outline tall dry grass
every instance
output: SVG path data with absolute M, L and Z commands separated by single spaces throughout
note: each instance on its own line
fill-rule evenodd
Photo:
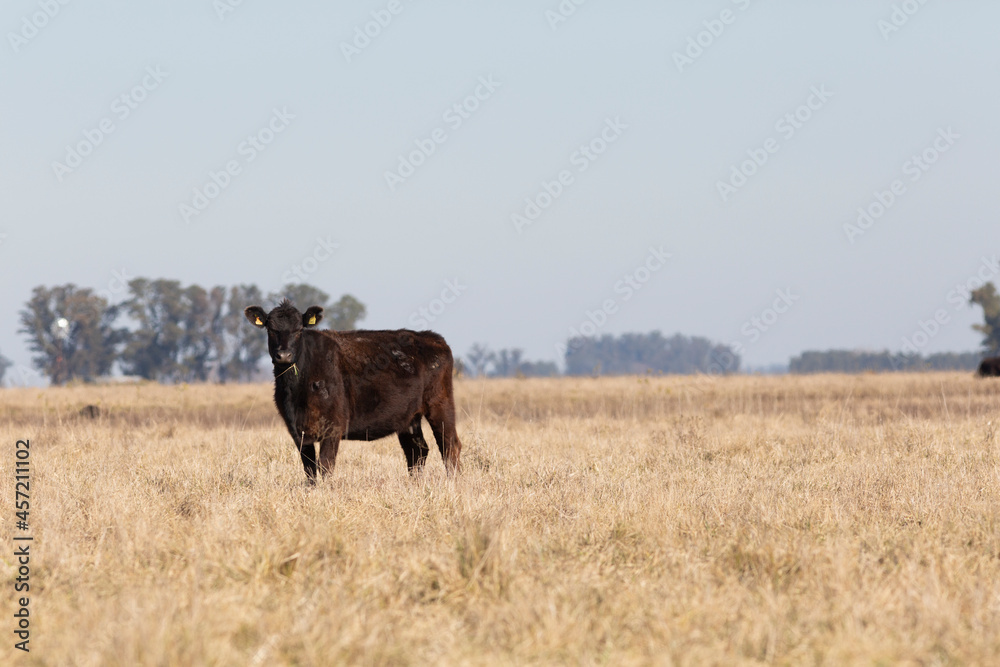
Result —
M 31 438 L 33 469 L 32 652 L 26 657 L 12 649 L 13 619 L 4 611 L 0 662 L 51 665 L 620 664 L 996 664 L 1000 650 L 1000 477 L 998 450 L 1000 383 L 954 374 L 718 378 L 651 378 L 467 381 L 457 383 L 464 470 L 455 482 L 447 480 L 437 453 L 422 476 L 410 479 L 397 441 L 343 444 L 334 476 L 310 489 L 266 386 L 94 387 L 0 390 L 3 497 L 0 532 L 7 546 L 13 531 L 13 446 L 16 438 Z M 1 573 L 7 600 L 13 597 L 12 549 L 4 546 Z M 100 405 L 104 415 L 92 421 L 77 414 L 86 403 Z

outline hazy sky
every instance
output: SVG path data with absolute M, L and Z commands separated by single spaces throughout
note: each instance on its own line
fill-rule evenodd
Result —
M 746 365 L 782 362 L 807 348 L 897 349 L 937 315 L 944 323 L 918 339 L 921 352 L 976 349 L 979 310 L 963 307 L 960 289 L 979 274 L 1000 283 L 998 156 L 1000 152 L 1000 2 L 823 2 L 720 0 L 699 3 L 524 0 L 491 3 L 382 0 L 351 3 L 186 0 L 182 2 L 11 0 L 0 9 L 0 189 L 1 353 L 22 365 L 30 360 L 16 318 L 32 287 L 70 282 L 123 296 L 116 276 L 166 277 L 204 286 L 250 282 L 275 290 L 297 269 L 334 297 L 350 292 L 369 306 L 368 329 L 426 325 L 444 334 L 460 355 L 474 342 L 525 349 L 528 358 L 557 359 L 557 345 L 590 320 L 599 334 L 660 329 L 740 344 Z M 859 207 L 879 215 L 858 225 Z

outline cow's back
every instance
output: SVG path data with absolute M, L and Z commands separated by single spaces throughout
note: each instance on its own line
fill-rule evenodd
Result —
M 341 332 L 325 331 L 320 333 L 336 342 L 342 370 L 354 377 L 361 379 L 389 376 L 406 378 L 425 373 L 435 374 L 446 366 L 453 367 L 452 352 L 442 336 L 432 331 L 402 330 L 361 330 Z
M 446 389 L 450 394 L 453 359 L 450 348 L 441 335 L 428 331 L 420 332 L 404 330 L 363 330 L 343 332 L 329 331 L 316 332 L 335 344 L 339 375 L 343 378 L 344 396 L 349 409 L 349 439 L 373 439 L 407 429 L 416 414 L 426 413 L 427 401 Z

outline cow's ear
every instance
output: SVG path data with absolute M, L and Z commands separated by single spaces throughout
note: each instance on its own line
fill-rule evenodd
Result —
M 249 306 L 244 311 L 246 318 L 255 326 L 260 327 L 264 327 L 267 319 L 267 315 L 261 307 L 257 306 Z
M 323 318 L 323 308 L 318 306 L 312 306 L 303 313 L 303 320 L 302 318 L 303 327 L 312 327 L 317 325 Z

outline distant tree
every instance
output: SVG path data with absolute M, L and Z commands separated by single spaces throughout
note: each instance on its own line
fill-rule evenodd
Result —
M 214 286 L 206 295 L 210 310 L 205 335 L 210 350 L 209 373 L 214 375 L 215 379 L 223 383 L 227 381 L 226 372 L 224 367 L 232 345 L 227 329 L 228 301 L 229 290 L 223 286 Z
M 1 386 L 6 372 L 13 364 L 12 362 L 1 354 L 0 355 L 0 384 Z
M 324 320 L 330 329 L 341 331 L 354 330 L 358 322 L 364 319 L 367 313 L 365 305 L 349 294 L 345 294 L 335 303 L 326 308 L 324 315 Z
M 523 349 L 503 349 L 493 355 L 493 370 L 491 374 L 500 377 L 513 377 L 518 373 L 521 363 L 522 365 Z
M 287 284 L 280 291 L 271 293 L 268 299 L 275 305 L 285 298 L 289 299 L 295 307 L 301 311 L 305 311 L 308 307 L 316 305 L 327 309 L 330 296 L 322 290 L 311 285 L 304 284 Z
M 848 373 L 906 371 L 919 369 L 922 363 L 921 356 L 914 354 L 892 353 L 888 351 L 875 352 L 852 350 L 828 350 L 826 351 L 805 351 L 790 360 L 789 371 L 794 374 L 804 374 L 825 372 Z
M 190 285 L 182 291 L 183 325 L 183 334 L 180 341 L 181 356 L 179 360 L 182 380 L 204 382 L 208 379 L 219 357 L 219 346 L 222 342 L 218 328 L 225 302 L 225 287 L 215 287 L 210 292 L 197 285 Z
M 555 377 L 560 375 L 559 367 L 556 363 L 548 361 L 537 361 L 533 362 L 523 362 L 519 364 L 516 374 L 525 377 Z
M 136 325 L 128 334 L 126 344 L 121 356 L 121 363 L 125 373 L 140 376 L 147 379 L 163 381 L 178 381 L 184 373 L 180 362 L 184 335 L 184 325 L 186 318 L 183 289 L 178 281 L 160 279 L 152 281 L 144 278 L 136 278 L 129 282 L 129 298 L 122 305 L 126 313 Z
M 218 366 L 222 312 L 225 304 L 225 288 L 215 287 L 210 292 L 197 285 L 183 287 L 175 280 L 137 278 L 129 282 L 129 298 L 121 305 L 135 326 L 128 333 L 121 359 L 123 370 L 127 373 L 162 382 L 205 381 Z
M 466 354 L 466 369 L 470 376 L 478 377 L 486 374 L 488 366 L 494 362 L 495 354 L 485 344 L 475 343 Z
M 494 353 L 485 349 L 487 364 L 491 364 L 488 375 L 495 377 L 550 377 L 559 375 L 559 369 L 555 363 L 542 361 L 531 362 L 523 360 L 523 350 L 518 348 L 504 349 Z
M 324 308 L 324 317 L 320 327 L 341 331 L 352 330 L 356 328 L 357 323 L 366 317 L 366 306 L 350 294 L 346 294 L 341 296 L 337 302 L 330 304 L 330 295 L 320 289 L 308 284 L 287 284 L 280 291 L 271 293 L 268 297 L 273 304 L 277 304 L 284 298 L 289 299 L 295 307 L 302 311 L 311 306 L 315 305 Z
M 984 323 L 973 325 L 973 328 L 983 334 L 982 347 L 985 356 L 994 356 L 1000 354 L 1000 296 L 992 282 L 988 282 L 982 287 L 971 292 L 970 303 L 983 307 Z
M 81 379 L 88 382 L 109 372 L 115 360 L 117 346 L 122 339 L 123 333 L 113 327 L 117 316 L 117 307 L 108 305 L 107 301 L 88 288 L 79 288 L 72 284 L 49 288 L 40 285 L 34 289 L 31 298 L 20 312 L 20 332 L 27 336 L 29 349 L 36 353 L 32 360 L 34 367 L 50 378 L 51 384 L 60 385 L 72 379 Z
M 477 375 L 485 374 L 494 377 L 549 377 L 559 375 L 559 369 L 555 363 L 542 361 L 532 362 L 523 360 L 523 350 L 518 348 L 508 349 L 502 349 L 497 352 L 490 351 L 485 345 L 476 344 L 467 354 L 464 368 L 470 368 L 469 373 Z
M 924 357 L 918 354 L 895 353 L 886 351 L 828 350 L 826 351 L 806 351 L 792 358 L 789 364 L 789 373 L 804 374 L 826 372 L 839 373 L 886 372 L 904 372 L 934 370 L 975 370 L 980 360 L 979 353 L 937 353 Z
M 688 337 L 678 334 L 666 339 L 658 330 L 647 334 L 628 333 L 617 337 L 608 334 L 601 337 L 577 337 L 567 342 L 565 357 L 567 375 L 610 375 L 641 374 L 652 372 L 675 374 L 710 373 L 733 373 L 739 370 L 740 359 L 726 346 L 713 343 L 707 339 L 699 337 Z
M 923 360 L 923 368 L 930 370 L 962 370 L 969 371 L 976 370 L 981 360 L 981 355 L 976 352 L 968 352 L 964 353 L 937 353 L 929 355 Z
M 261 360 L 267 353 L 266 338 L 254 327 L 248 324 L 242 311 L 249 305 L 256 305 L 263 302 L 263 296 L 258 286 L 242 284 L 230 288 L 227 301 L 224 308 L 220 310 L 217 323 L 213 327 L 219 342 L 215 343 L 218 351 L 218 377 L 220 382 L 253 380 Z

